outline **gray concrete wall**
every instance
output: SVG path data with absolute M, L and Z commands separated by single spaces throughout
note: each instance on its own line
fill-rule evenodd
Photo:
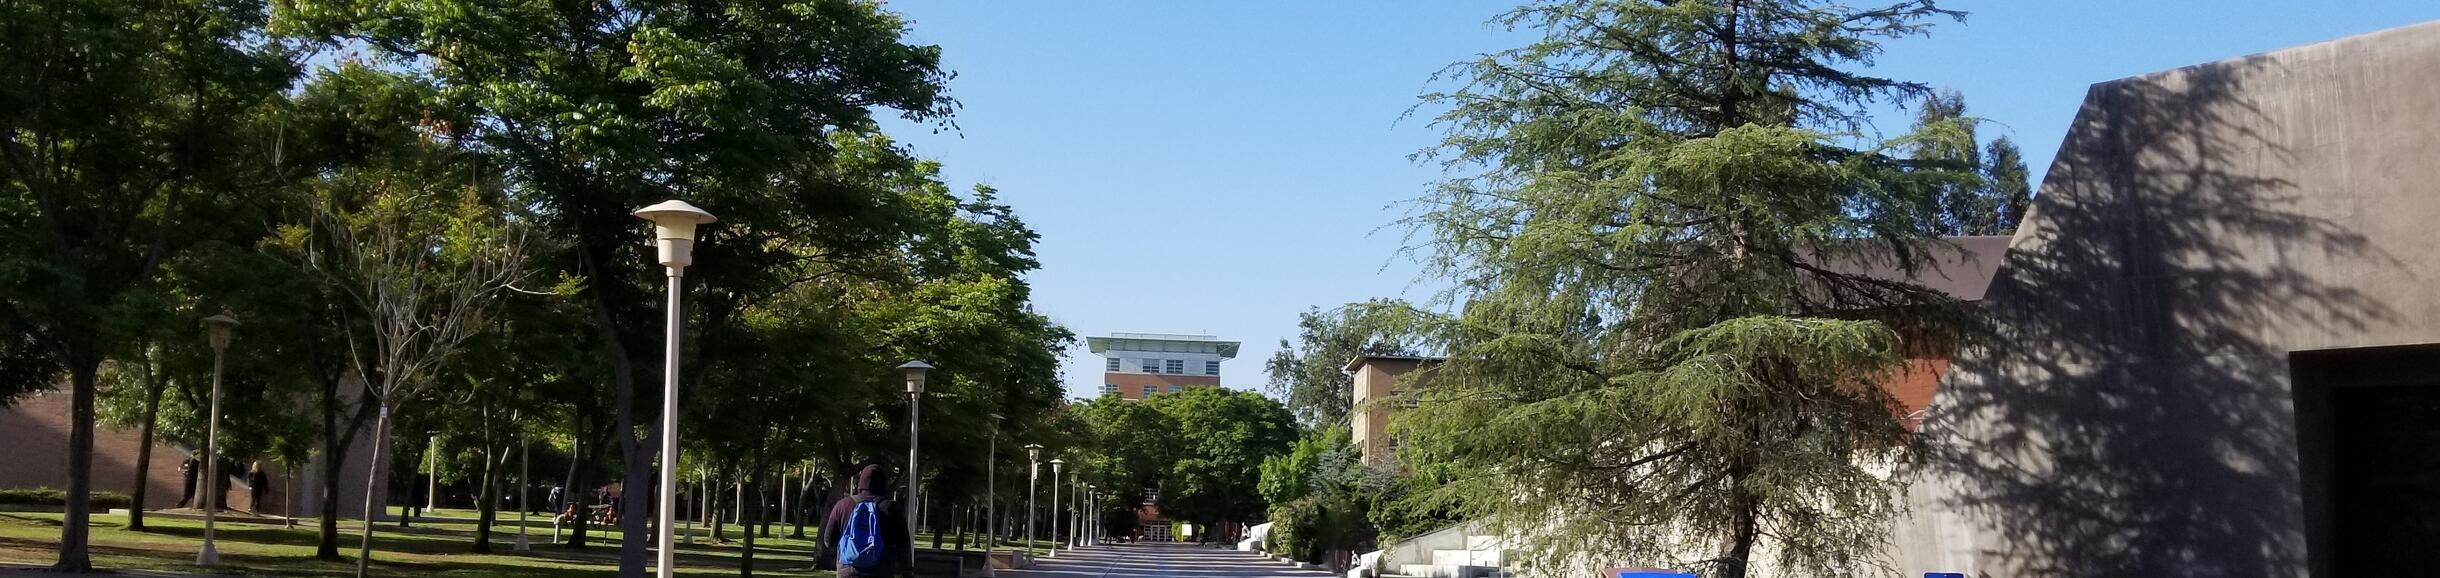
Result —
M 1914 513 L 1896 529 L 1899 572 L 1959 571 L 1971 576 L 2306 576 L 2311 565 L 2289 361 L 2296 351 L 2440 342 L 2440 22 L 2094 85 L 1984 303 L 2002 330 L 1994 342 L 1962 352 L 1930 409 L 1925 431 L 1931 457 L 1906 495 Z

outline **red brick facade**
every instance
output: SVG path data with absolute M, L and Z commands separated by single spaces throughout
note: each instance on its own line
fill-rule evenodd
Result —
M 1176 386 L 1180 388 L 1201 387 L 1219 387 L 1219 376 L 1205 375 L 1159 374 L 1112 372 L 1106 372 L 1103 384 L 1117 384 L 1120 397 L 1131 400 L 1140 400 L 1151 394 L 1160 393 L 1166 390 L 1168 386 Z

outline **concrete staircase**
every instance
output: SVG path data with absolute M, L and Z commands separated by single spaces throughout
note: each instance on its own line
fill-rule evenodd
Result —
M 1396 570 L 1397 575 L 1425 578 L 1498 578 L 1506 576 L 1505 561 L 1509 540 L 1485 532 L 1476 524 L 1460 523 L 1389 546 L 1380 558 L 1379 568 Z

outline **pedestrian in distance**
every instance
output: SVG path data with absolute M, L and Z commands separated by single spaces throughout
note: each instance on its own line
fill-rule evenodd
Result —
M 257 460 L 252 463 L 246 476 L 248 487 L 250 513 L 262 514 L 265 495 L 269 486 L 269 481 L 261 461 Z
M 179 469 L 183 479 L 182 492 L 175 507 L 184 508 L 190 505 L 194 500 L 196 493 L 201 466 L 200 461 L 191 456 L 180 464 Z
M 894 497 L 887 465 L 876 461 L 866 463 L 856 476 L 854 492 L 835 503 L 820 529 L 821 546 L 816 557 L 816 568 L 836 570 L 838 578 L 889 578 L 913 576 L 913 538 L 906 512 Z

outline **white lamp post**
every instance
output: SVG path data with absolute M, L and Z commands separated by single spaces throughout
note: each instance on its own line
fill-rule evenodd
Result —
M 1088 503 L 1087 513 L 1082 516 L 1083 526 L 1087 530 L 1079 541 L 1085 545 L 1094 545 L 1099 536 L 1099 523 L 1098 508 L 1099 504 L 1097 486 L 1093 484 L 1086 484 L 1087 505 Z
M 217 452 L 217 426 L 219 419 L 225 352 L 233 328 L 240 323 L 227 312 L 203 319 L 209 343 L 214 352 L 211 395 L 207 420 L 207 442 L 205 448 L 205 482 L 202 493 L 207 498 L 203 502 L 205 526 L 202 545 L 197 558 L 197 566 L 218 566 L 219 558 L 215 544 L 216 514 L 223 499 L 218 468 L 220 457 Z
M 529 489 L 530 485 L 530 442 L 521 435 L 519 452 L 520 466 L 518 477 L 518 496 L 515 503 L 519 509 L 519 531 L 513 546 L 514 551 L 530 551 L 530 545 L 527 535 L 527 514 L 531 510 Z
M 986 509 L 984 517 L 985 532 L 982 539 L 986 549 L 986 559 L 980 574 L 983 578 L 992 578 L 996 576 L 991 560 L 998 537 L 996 523 L 996 443 L 999 431 L 999 424 L 1003 417 L 996 413 L 990 415 L 991 421 L 990 439 L 987 443 L 986 480 Z
M 1050 536 L 1052 543 L 1049 555 L 1055 557 L 1062 539 L 1060 531 L 1061 521 L 1065 514 L 1061 507 L 1062 482 L 1061 471 L 1065 461 L 1061 459 L 1055 458 L 1049 462 L 1052 466 L 1054 477 L 1052 486 L 1053 496 Z
M 685 268 L 691 264 L 691 250 L 694 244 L 698 225 L 716 222 L 717 218 L 706 211 L 680 200 L 670 200 L 637 210 L 633 214 L 654 224 L 658 262 L 665 266 L 667 282 L 667 310 L 664 369 L 664 397 L 661 432 L 660 475 L 657 499 L 657 577 L 672 578 L 674 571 L 673 517 L 675 510 L 676 475 L 678 439 L 679 370 L 682 320 L 681 312 L 682 280 Z
M 921 502 L 918 495 L 920 484 L 919 456 L 920 402 L 925 386 L 926 372 L 934 367 L 921 360 L 912 360 L 897 367 L 905 376 L 905 390 L 910 400 L 908 421 L 910 441 L 907 475 L 908 502 L 915 505 L 918 516 L 912 526 L 921 526 L 924 521 Z
M 1035 548 L 1038 532 L 1036 499 L 1038 496 L 1038 482 L 1040 465 L 1039 458 L 1039 453 L 1043 446 L 1039 444 L 1029 444 L 1023 447 L 1028 451 L 1029 465 L 1029 491 L 1027 505 L 1027 520 L 1025 549 L 1030 556 Z

